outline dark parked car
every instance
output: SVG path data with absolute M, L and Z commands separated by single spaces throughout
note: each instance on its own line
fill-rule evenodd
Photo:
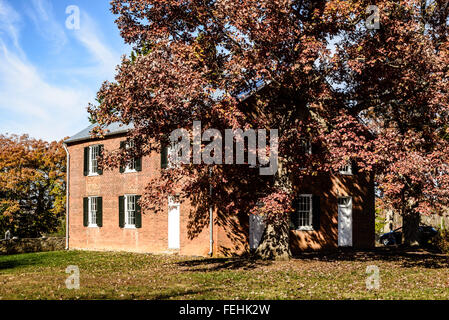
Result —
M 382 234 L 379 239 L 380 243 L 381 243 L 386 246 L 393 245 L 398 245 L 402 243 L 402 227 L 400 227 L 390 232 Z
M 389 232 L 381 235 L 379 241 L 385 246 L 402 244 L 402 227 L 401 227 Z M 418 227 L 418 241 L 421 246 L 427 245 L 430 239 L 434 237 L 438 232 L 434 227 L 422 225 Z

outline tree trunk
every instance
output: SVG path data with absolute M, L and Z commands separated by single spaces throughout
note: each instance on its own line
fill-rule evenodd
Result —
M 419 236 L 418 229 L 420 222 L 420 215 L 416 213 L 408 213 L 403 216 L 403 229 L 404 241 L 404 245 L 408 246 L 412 246 L 419 245 Z
M 289 226 L 288 221 L 281 221 L 283 222 L 273 223 L 267 224 L 260 244 L 255 253 L 257 257 L 267 260 L 290 260 L 291 254 L 289 243 Z

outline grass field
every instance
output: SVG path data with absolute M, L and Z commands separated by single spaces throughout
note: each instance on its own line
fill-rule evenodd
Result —
M 0 299 L 296 299 L 449 299 L 449 261 L 447 256 L 418 252 L 411 253 L 386 251 L 367 253 L 336 253 L 329 255 L 309 254 L 297 259 L 283 262 L 274 262 L 237 259 L 210 259 L 123 253 L 70 251 L 26 254 L 9 256 L 0 256 Z M 69 275 L 65 272 L 68 265 L 77 265 L 80 271 L 80 290 L 68 290 L 64 282 Z M 366 285 L 367 274 L 365 269 L 371 265 L 378 266 L 380 274 L 380 286 L 378 290 L 367 290 Z

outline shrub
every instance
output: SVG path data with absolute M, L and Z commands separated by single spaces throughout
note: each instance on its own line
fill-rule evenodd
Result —
M 378 236 L 379 235 L 383 233 L 384 233 L 384 229 L 386 225 L 385 217 L 379 215 L 379 213 L 376 209 L 375 226 L 375 232 Z
M 443 253 L 449 253 L 449 230 L 445 229 L 441 229 L 443 230 L 439 230 L 438 234 L 434 237 L 432 238 L 431 242 L 432 246 L 436 248 L 439 251 Z

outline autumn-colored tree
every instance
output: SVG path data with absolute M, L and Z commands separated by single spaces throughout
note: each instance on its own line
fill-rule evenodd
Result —
M 21 136 L 13 135 L 0 135 L 0 231 L 3 235 L 9 229 L 14 236 L 25 237 L 37 237 L 44 233 L 54 232 L 60 226 L 60 222 L 65 213 L 65 189 L 66 155 L 61 142 L 47 142 L 31 138 L 26 135 Z
M 337 52 L 334 58 L 335 74 L 331 77 L 337 83 L 350 115 L 363 118 L 376 135 L 365 162 L 375 168 L 381 197 L 383 204 L 403 216 L 405 241 L 408 245 L 417 241 L 417 228 L 421 214 L 439 214 L 446 208 L 449 200 L 449 177 L 448 172 L 449 148 L 447 140 L 441 138 L 447 135 L 449 82 L 448 84 L 449 49 L 447 21 L 449 14 L 449 5 L 447 1 L 412 1 L 376 1 L 380 15 L 380 28 L 376 30 L 368 30 L 360 26 L 362 22 L 355 18 L 353 28 L 348 30 L 337 46 Z M 359 18 L 366 9 L 365 4 L 356 4 L 352 9 Z
M 208 222 L 207 207 L 212 206 L 219 212 L 218 221 L 245 211 L 266 215 L 271 236 L 264 256 L 288 256 L 288 237 L 282 236 L 291 210 L 292 185 L 299 184 L 304 176 L 320 172 L 334 171 L 351 160 L 362 170 L 376 171 L 385 202 L 409 218 L 439 208 L 447 199 L 447 143 L 440 140 L 442 124 L 447 123 L 447 28 L 441 28 L 440 23 L 447 18 L 447 9 L 438 1 L 377 1 L 380 11 L 380 29 L 368 29 L 366 23 L 372 12 L 366 12 L 371 1 L 321 0 L 202 1 L 112 0 L 112 12 L 118 15 L 117 24 L 125 41 L 134 46 L 135 51 L 130 59 L 124 57 L 114 83 L 105 82 L 98 94 L 99 105 L 89 107 L 90 116 L 101 125 L 117 121 L 135 124 L 129 136 L 135 140 L 135 152 L 145 154 L 160 149 L 174 128 L 192 129 L 193 120 L 201 120 L 203 128 L 246 128 L 279 129 L 279 152 L 283 169 L 273 178 L 262 177 L 247 166 L 214 166 L 212 176 L 206 165 L 187 165 L 167 171 L 150 183 L 142 204 L 155 207 L 164 203 L 167 195 L 176 192 L 183 198 L 194 199 L 199 208 L 192 216 L 192 235 Z M 105 159 L 106 166 L 116 166 L 126 161 L 127 153 L 110 153 Z M 306 140 L 311 141 L 315 151 L 312 155 L 302 151 Z M 209 197 L 209 186 L 213 188 L 213 195 Z M 409 241 L 414 232 L 406 232 Z M 251 92 L 242 98 L 241 92 Z

